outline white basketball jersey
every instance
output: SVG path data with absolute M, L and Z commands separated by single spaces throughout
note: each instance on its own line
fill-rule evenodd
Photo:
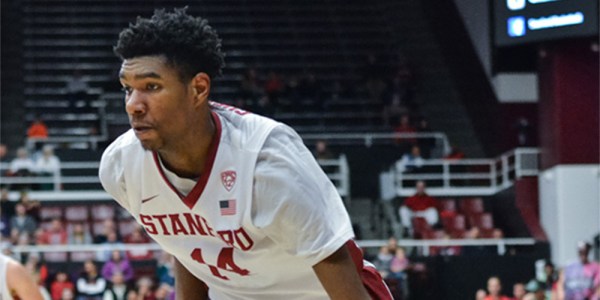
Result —
M 13 300 L 13 298 L 9 290 L 7 283 L 7 268 L 8 264 L 11 260 L 12 259 L 8 257 L 1 253 L 0 254 L 0 300 Z
M 212 115 L 217 128 L 203 173 L 186 196 L 181 193 L 180 185 L 169 180 L 174 174 L 164 170 L 156 153 L 144 150 L 131 130 L 122 135 L 109 146 L 103 155 L 100 167 L 100 176 L 103 186 L 122 206 L 128 210 L 162 248 L 172 254 L 192 273 L 208 285 L 210 299 L 329 299 L 312 268 L 353 238 L 350 220 L 337 191 L 298 136 L 292 129 L 278 122 L 218 103 L 211 103 Z

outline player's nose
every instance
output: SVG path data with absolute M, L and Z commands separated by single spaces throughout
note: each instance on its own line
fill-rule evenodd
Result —
M 142 114 L 146 112 L 146 108 L 145 103 L 143 97 L 140 93 L 135 90 L 133 90 L 130 95 L 127 96 L 125 102 L 126 100 L 125 106 L 126 112 L 130 115 L 137 115 Z

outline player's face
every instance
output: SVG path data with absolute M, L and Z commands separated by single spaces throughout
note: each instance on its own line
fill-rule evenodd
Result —
M 190 92 L 191 84 L 186 84 L 181 81 L 176 70 L 167 64 L 165 58 L 161 56 L 142 56 L 123 61 L 120 72 L 120 80 L 125 92 L 125 104 L 130 123 L 137 137 L 141 142 L 143 147 L 148 150 L 158 150 L 166 148 L 175 140 L 182 137 L 184 132 L 191 127 L 189 123 L 193 116 L 194 110 L 192 106 L 194 95 Z

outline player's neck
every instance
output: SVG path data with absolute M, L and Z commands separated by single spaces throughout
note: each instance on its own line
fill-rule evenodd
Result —
M 190 130 L 188 136 L 179 140 L 179 143 L 167 149 L 162 149 L 157 151 L 162 163 L 166 168 L 180 177 L 187 178 L 198 178 L 202 174 L 206 162 L 209 158 L 208 156 L 216 131 L 216 127 L 209 111 L 209 116 L 202 125 L 198 126 L 199 130 Z

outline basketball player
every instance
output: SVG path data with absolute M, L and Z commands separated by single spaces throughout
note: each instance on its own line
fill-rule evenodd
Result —
M 30 274 L 23 266 L 16 261 L 5 255 L 0 252 L 0 300 L 24 299 L 27 300 L 42 300 L 43 298 L 39 290 L 39 288 Z
M 296 133 L 288 126 L 245 111 L 208 100 L 212 81 L 219 75 L 224 64 L 220 41 L 206 20 L 190 16 L 182 9 L 172 12 L 158 11 L 149 19 L 140 18 L 121 32 L 115 51 L 122 60 L 120 80 L 125 92 L 125 105 L 132 129 L 117 138 L 104 152 L 99 172 L 103 186 L 145 229 L 154 240 L 175 257 L 176 296 L 181 299 L 392 299 L 376 269 L 364 264 L 361 253 L 352 240 L 354 236 L 348 215 L 337 192 Z

